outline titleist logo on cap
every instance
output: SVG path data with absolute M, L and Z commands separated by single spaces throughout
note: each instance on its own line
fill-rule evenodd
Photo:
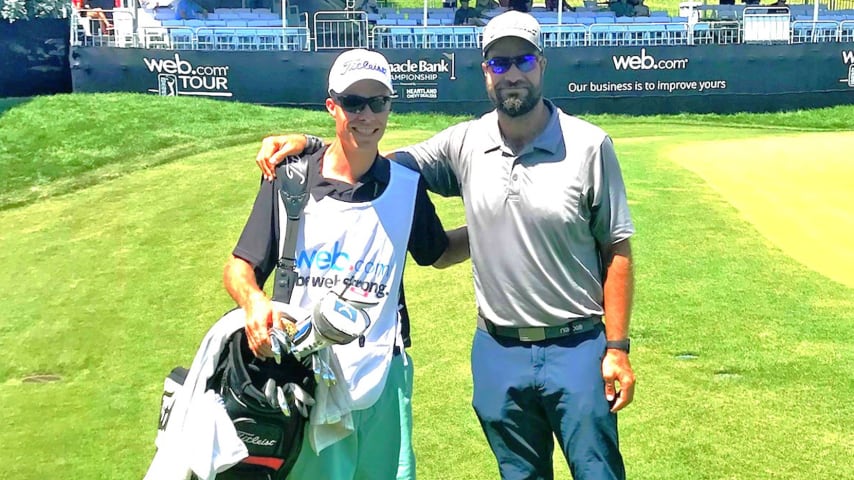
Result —
M 374 70 L 380 72 L 384 75 L 388 73 L 387 69 L 383 66 L 376 64 L 372 63 L 369 61 L 361 59 L 356 59 L 354 60 L 346 61 L 342 66 L 342 71 L 339 73 L 342 75 L 346 74 L 351 71 L 358 70 Z

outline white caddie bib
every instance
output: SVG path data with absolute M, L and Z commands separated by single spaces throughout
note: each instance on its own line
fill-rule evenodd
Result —
M 390 181 L 384 192 L 372 202 L 350 203 L 326 197 L 319 201 L 309 200 L 300 223 L 296 253 L 296 269 L 299 276 L 290 302 L 309 309 L 330 291 L 343 294 L 347 298 L 370 304 L 365 310 L 369 315 L 371 324 L 364 334 L 365 341 L 333 346 L 351 395 L 354 409 L 365 409 L 374 404 L 384 387 L 396 342 L 399 335 L 398 300 L 414 209 L 419 174 L 390 161 Z

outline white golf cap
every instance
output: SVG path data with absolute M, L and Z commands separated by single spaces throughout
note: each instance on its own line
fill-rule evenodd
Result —
M 540 44 L 540 23 L 531 15 L 517 11 L 511 10 L 496 16 L 488 22 L 483 31 L 482 43 L 483 45 L 482 53 L 485 55 L 489 48 L 497 41 L 503 38 L 512 37 L 520 38 L 530 43 L 537 48 L 538 51 L 542 51 Z
M 341 53 L 334 62 L 329 73 L 328 86 L 329 92 L 341 93 L 355 83 L 361 80 L 374 80 L 382 84 L 388 89 L 390 94 L 395 93 L 392 84 L 391 69 L 387 60 L 381 53 L 362 49 L 353 49 Z

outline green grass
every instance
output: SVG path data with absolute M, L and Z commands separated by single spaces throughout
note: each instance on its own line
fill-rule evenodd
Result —
M 331 136 L 332 124 L 326 113 L 261 107 L 202 100 L 119 95 L 63 95 L 18 103 L 0 116 L 0 167 L 8 200 L 0 214 L 0 292 L 0 426 L 1 479 L 140 479 L 151 459 L 163 377 L 176 364 L 188 365 L 207 327 L 233 304 L 221 286 L 221 268 L 245 221 L 259 180 L 253 161 L 259 138 L 268 132 L 304 130 Z M 638 295 L 632 323 L 633 361 L 639 380 L 635 403 L 620 415 L 621 439 L 630 479 L 854 479 L 852 417 L 854 349 L 846 333 L 854 326 L 854 294 L 779 253 L 699 178 L 665 159 L 659 152 L 675 143 L 850 127 L 854 106 L 831 109 L 770 115 L 644 117 L 590 116 L 613 135 L 620 156 L 638 234 L 634 240 Z M 406 284 L 412 316 L 416 373 L 415 438 L 420 479 L 495 479 L 498 473 L 470 407 L 469 345 L 475 321 L 469 263 L 444 271 L 408 266 Z M 445 116 L 393 115 L 385 147 L 414 142 L 457 120 Z M 437 199 L 437 207 L 448 228 L 464 222 L 459 199 Z M 58 383 L 27 383 L 22 379 L 35 374 L 58 374 Z M 44 166 L 47 151 L 55 153 L 53 165 Z

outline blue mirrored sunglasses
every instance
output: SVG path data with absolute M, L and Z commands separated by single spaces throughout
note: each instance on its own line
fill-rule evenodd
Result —
M 373 113 L 381 113 L 386 111 L 390 107 L 391 97 L 387 95 L 383 96 L 365 97 L 357 95 L 335 95 L 333 98 L 337 104 L 341 106 L 346 112 L 353 113 L 361 113 L 367 105 Z
M 535 68 L 538 58 L 536 54 L 526 54 L 514 57 L 494 57 L 486 61 L 488 67 L 494 74 L 504 74 L 510 69 L 512 65 L 516 65 L 519 70 L 525 73 L 532 71 Z

